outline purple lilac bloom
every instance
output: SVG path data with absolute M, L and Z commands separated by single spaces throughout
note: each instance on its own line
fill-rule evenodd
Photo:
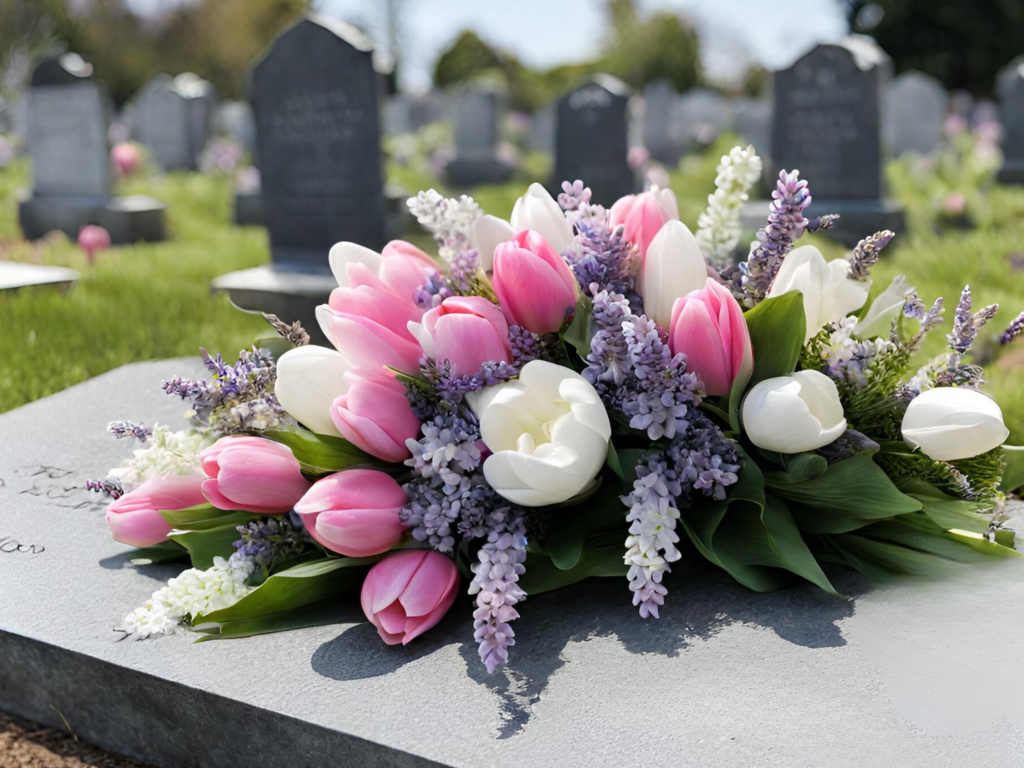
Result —
M 520 507 L 504 506 L 486 515 L 487 541 L 478 552 L 478 562 L 470 567 L 475 575 L 469 588 L 469 594 L 476 594 L 476 609 L 474 613 L 475 638 L 479 644 L 479 654 L 489 673 L 493 673 L 496 668 L 507 663 L 509 647 L 515 644 L 514 635 L 510 623 L 520 616 L 514 607 L 527 596 L 517 582 L 523 573 L 527 542 L 525 516 Z
M 955 311 L 952 332 L 946 336 L 951 347 L 956 353 L 963 355 L 969 350 L 982 327 L 995 316 L 998 310 L 997 304 L 987 306 L 975 313 L 971 313 L 971 294 L 969 286 L 965 286 Z
M 591 190 L 580 180 L 576 180 L 575 182 L 563 181 L 561 185 L 563 192 L 559 194 L 557 200 L 559 204 L 564 211 L 576 211 L 581 205 L 590 203 L 592 194 Z
M 629 509 L 626 519 L 630 524 L 624 561 L 629 567 L 627 576 L 634 606 L 638 606 L 641 618 L 660 618 L 659 609 L 663 604 L 668 589 L 661 583 L 665 573 L 671 570 L 669 563 L 677 561 L 682 555 L 674 545 L 680 540 L 674 529 L 680 516 L 676 500 L 683 491 L 677 473 L 663 454 L 655 454 L 647 457 L 645 464 L 638 465 L 632 493 L 621 500 Z
M 414 294 L 414 301 L 420 309 L 428 310 L 437 306 L 445 299 L 455 295 L 445 278 L 439 275 L 430 275 L 425 284 L 419 287 Z
M 741 462 L 736 447 L 709 418 L 696 409 L 692 409 L 688 422 L 688 428 L 681 432 L 666 451 L 666 456 L 673 461 L 675 470 L 687 499 L 691 488 L 718 501 L 724 500 L 726 496 L 725 488 L 737 483 Z
M 98 480 L 87 480 L 85 486 L 88 491 L 93 491 L 102 493 L 114 500 L 118 499 L 125 494 L 120 479 L 112 477 L 107 478 Z
M 788 172 L 780 171 L 777 189 L 772 193 L 773 200 L 766 226 L 757 232 L 758 245 L 751 251 L 746 262 L 740 265 L 742 273 L 742 286 L 747 305 L 752 307 L 764 299 L 785 257 L 791 249 L 793 242 L 801 236 L 809 224 L 803 212 L 810 204 L 812 199 L 808 189 L 807 182 L 799 179 L 799 171 Z
M 309 535 L 301 525 L 297 525 L 287 516 L 265 516 L 260 519 L 236 527 L 242 538 L 234 542 L 237 556 L 249 560 L 257 567 L 268 570 L 276 563 L 301 554 L 307 547 L 310 541 Z
M 863 281 L 868 279 L 871 267 L 877 263 L 880 253 L 889 243 L 895 237 L 895 233 L 888 230 L 883 230 L 861 240 L 857 245 L 853 253 L 849 258 L 851 266 L 849 278 Z
M 135 438 L 144 444 L 152 434 L 152 430 L 142 425 L 134 423 L 130 421 L 125 420 L 110 422 L 107 427 L 107 431 L 119 439 L 124 438 Z
M 584 203 L 580 210 L 594 212 L 593 216 L 581 216 L 575 223 L 578 234 L 565 254 L 565 258 L 584 293 L 592 299 L 598 291 L 606 291 L 627 296 L 632 307 L 639 309 L 643 304 L 634 287 L 635 277 L 640 265 L 639 253 L 624 237 L 624 228 L 621 224 L 610 231 L 605 210 Z
M 1008 344 L 1024 332 L 1024 312 L 1021 312 L 1007 327 L 1005 331 L 999 336 L 999 342 L 1002 346 Z
M 518 369 L 530 361 L 543 358 L 546 352 L 547 340 L 542 336 L 534 333 L 518 325 L 511 325 L 509 329 L 509 339 L 513 360 L 512 365 Z
M 832 443 L 819 449 L 817 453 L 827 459 L 830 465 L 865 452 L 877 451 L 880 445 L 862 433 L 848 428 L 843 434 Z
M 455 254 L 450 263 L 450 272 L 449 285 L 453 292 L 460 295 L 475 295 L 477 291 L 477 274 L 479 267 L 479 253 L 475 250 L 469 250 Z

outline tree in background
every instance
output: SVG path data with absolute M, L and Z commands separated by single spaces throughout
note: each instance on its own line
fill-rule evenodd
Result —
M 845 0 L 852 31 L 871 35 L 893 59 L 896 72 L 914 68 L 937 77 L 948 89 L 961 88 L 983 96 L 993 96 L 998 71 L 1024 50 L 1024 3 L 1019 0 Z
M 0 71 L 11 56 L 25 51 L 34 56 L 45 50 L 60 47 L 77 52 L 94 65 L 95 76 L 105 84 L 118 105 L 131 97 L 153 76 L 162 72 L 174 75 L 189 70 L 211 81 L 223 98 L 241 98 L 249 66 L 276 35 L 311 8 L 310 0 L 194 0 L 180 3 L 157 17 L 141 17 L 132 13 L 125 0 L 80 0 L 72 5 L 53 0 L 0 0 Z
M 472 31 L 463 31 L 440 57 L 435 65 L 434 85 L 443 88 L 483 78 L 497 80 L 508 89 L 511 107 L 533 112 L 594 74 L 602 71 L 618 77 L 639 90 L 652 80 L 667 79 L 681 92 L 700 84 L 702 79 L 698 34 L 684 17 L 670 13 L 657 13 L 646 19 L 640 18 L 634 0 L 610 0 L 607 5 L 610 32 L 601 55 L 594 61 L 560 66 L 544 71 L 533 70 L 520 62 L 513 54 L 495 49 Z

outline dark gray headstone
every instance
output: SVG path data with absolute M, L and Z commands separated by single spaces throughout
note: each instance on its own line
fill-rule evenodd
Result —
M 219 103 L 219 97 L 215 88 L 211 83 L 192 73 L 182 73 L 173 80 L 172 88 L 186 99 L 188 106 L 189 153 L 193 160 L 193 168 L 197 167 L 198 159 L 215 128 L 215 120 Z
M 929 75 L 915 71 L 907 71 L 895 78 L 887 88 L 885 96 L 884 113 L 887 137 L 892 153 L 897 156 L 910 152 L 927 155 L 939 148 L 943 139 L 944 122 L 949 108 L 949 96 L 939 81 Z
M 61 85 L 70 85 L 86 81 L 91 78 L 93 71 L 92 65 L 87 62 L 80 56 L 74 53 L 66 53 L 46 58 L 39 62 L 32 72 L 29 87 Z
M 901 209 L 883 201 L 884 191 L 882 175 L 883 153 L 881 130 L 882 97 L 891 73 L 891 60 L 874 42 L 862 37 L 850 37 L 841 44 L 819 44 L 789 68 L 775 74 L 771 161 L 775 169 L 799 170 L 801 178 L 808 181 L 814 202 L 810 210 L 815 214 L 838 213 L 843 218 L 828 232 L 832 236 L 850 245 L 880 229 L 899 231 L 902 227 Z
M 352 27 L 311 16 L 300 21 L 276 39 L 269 50 L 255 66 L 252 75 L 252 99 L 256 120 L 265 213 L 275 265 L 328 272 L 328 250 L 337 242 L 347 240 L 378 250 L 384 245 L 384 199 L 377 84 L 370 41 Z
M 637 191 L 637 178 L 627 162 L 628 142 L 628 115 L 629 89 L 622 81 L 606 75 L 598 75 L 593 80 L 562 96 L 557 102 L 554 176 L 552 180 L 552 188 L 559 187 L 562 181 L 580 179 L 593 191 L 593 202 L 609 206 L 620 197 Z
M 683 151 L 679 138 L 673 130 L 673 122 L 676 116 L 675 108 L 680 96 L 668 80 L 658 80 L 647 85 L 644 92 L 643 142 L 653 159 L 663 163 L 673 164 L 677 163 Z
M 435 123 L 444 119 L 447 97 L 442 91 L 433 91 L 413 98 L 410 103 L 409 114 L 410 130 L 414 131 L 427 125 Z
M 1000 73 L 997 84 L 1000 101 L 1000 108 L 1003 131 L 1002 147 L 1004 163 L 999 175 L 999 180 L 1004 183 L 1024 184 L 1024 56 L 1020 56 L 1012 62 Z
M 456 186 L 473 186 L 479 184 L 500 183 L 508 179 L 512 172 L 512 168 L 497 158 L 497 151 L 502 111 L 502 96 L 494 91 L 468 89 L 453 97 L 453 116 L 456 157 L 446 165 L 445 171 L 449 181 Z
M 1024 758 L 1024 657 L 1015 651 L 1024 626 L 1024 570 L 1021 559 L 951 568 L 947 579 L 872 585 L 846 571 L 828 569 L 835 586 L 850 599 L 837 599 L 806 583 L 763 595 L 742 587 L 694 555 L 674 564 L 660 620 L 639 619 L 624 578 L 601 578 L 531 597 L 521 605 L 509 667 L 487 675 L 473 639 L 471 596 L 460 594 L 443 621 L 407 646 L 385 646 L 361 613 L 355 593 L 325 608 L 325 625 L 243 639 L 196 643 L 191 632 L 139 641 L 114 631 L 126 613 L 147 600 L 180 565 L 131 566 L 129 548 L 111 541 L 99 497 L 84 490 L 84 479 L 104 476 L 133 449 L 106 433 L 107 422 L 124 418 L 183 427 L 182 402 L 160 391 L 164 379 L 205 375 L 198 359 L 157 361 L 126 366 L 0 417 L 0 710 L 74 732 L 81 740 L 164 767 L 268 768 L 272 766 L 400 768 L 435 765 L 512 767 L 560 765 L 594 768 L 637 765 L 638 738 L 653 754 L 682 755 L 693 766 L 897 766 L 909 768 L 1019 766 Z M 1022 504 L 1009 502 L 1010 526 L 1021 529 Z

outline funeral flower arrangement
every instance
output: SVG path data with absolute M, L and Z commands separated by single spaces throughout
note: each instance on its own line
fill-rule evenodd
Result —
M 739 211 L 762 168 L 752 147 L 727 154 L 695 234 L 680 220 L 672 191 L 654 188 L 602 208 L 581 181 L 565 182 L 556 200 L 534 183 L 516 203 L 509 222 L 483 213 L 471 198 L 447 199 L 431 189 L 409 200 L 410 210 L 438 244 L 438 259 L 403 241 L 390 242 L 380 254 L 354 243 L 338 243 L 328 257 L 338 285 L 317 318 L 332 347 L 312 345 L 304 328 L 269 317 L 281 337 L 243 352 L 236 364 L 203 352 L 209 379 L 164 381 L 165 392 L 189 402 L 192 427 L 181 431 L 117 421 L 110 431 L 143 442 L 132 458 L 89 486 L 113 497 L 105 515 L 115 540 L 138 547 L 138 564 L 189 556 L 192 565 L 125 618 L 124 630 L 142 639 L 187 627 L 212 640 L 324 623 L 342 595 L 358 593 L 364 613 L 387 644 L 408 643 L 433 626 L 455 605 L 471 610 L 481 660 L 491 672 L 506 661 L 524 598 L 594 577 L 622 578 L 641 617 L 659 617 L 671 589 L 686 590 L 670 573 L 680 558 L 705 558 L 751 589 L 767 592 L 801 578 L 835 594 L 823 565 L 844 565 L 872 577 L 928 571 L 943 562 L 1015 556 L 1012 531 L 1002 527 L 1002 482 L 1008 433 L 997 404 L 978 390 L 984 373 L 967 358 L 973 341 L 997 307 L 975 310 L 966 288 L 953 314 L 947 353 L 914 371 L 910 362 L 925 335 L 942 322 L 942 299 L 926 305 L 901 276 L 869 303 L 870 271 L 894 233 L 872 233 L 844 258 L 828 262 L 813 245 L 795 246 L 802 234 L 832 227 L 836 217 L 805 218 L 811 194 L 796 172 L 780 174 L 766 224 L 738 259 Z M 1007 342 L 1024 329 L 1024 314 L 1003 335 Z

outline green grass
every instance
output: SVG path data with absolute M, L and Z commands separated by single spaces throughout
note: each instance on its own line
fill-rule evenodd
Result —
M 64 238 L 35 246 L 17 241 L 15 190 L 27 186 L 27 165 L 22 161 L 0 172 L 0 258 L 70 266 L 82 271 L 82 281 L 66 296 L 49 291 L 25 291 L 0 299 L 0 412 L 40 398 L 127 362 L 195 353 L 200 346 L 232 355 L 266 328 L 261 318 L 232 309 L 224 296 L 209 296 L 209 281 L 221 273 L 265 263 L 269 254 L 265 230 L 229 225 L 230 183 L 226 179 L 180 174 L 147 178 L 118 191 L 150 194 L 168 203 L 170 238 L 166 243 L 115 248 L 98 256 L 96 266 L 88 266 L 79 249 Z M 889 247 L 874 273 L 874 293 L 880 292 L 896 274 L 904 273 L 927 302 L 943 294 L 950 314 L 964 284 L 971 284 L 976 307 L 997 301 L 1004 309 L 983 334 L 979 349 L 991 349 L 991 338 L 1024 307 L 1024 273 L 1013 271 L 1007 254 L 1024 250 L 1024 189 L 998 187 L 988 193 L 977 213 L 977 230 L 934 232 L 931 203 L 907 181 L 903 165 L 890 167 L 890 185 L 908 207 L 908 226 Z M 718 158 L 729 148 L 725 139 L 702 156 L 689 158 L 670 178 L 684 220 L 693 228 L 711 190 Z M 1008 353 L 1000 360 L 988 361 L 988 391 L 1000 401 L 1015 444 L 1024 443 L 1024 370 L 1008 365 L 1012 357 L 1021 365 L 1024 352 Z M 470 192 L 487 212 L 508 218 L 516 198 L 530 179 L 544 179 L 548 172 L 542 159 L 532 154 L 526 158 L 527 170 L 509 184 L 477 188 Z M 390 167 L 389 180 L 413 191 L 433 185 L 450 194 L 421 167 Z M 842 255 L 842 248 L 818 235 L 806 237 L 831 259 Z M 934 332 L 921 356 L 921 362 L 942 350 L 945 331 Z M 428 249 L 428 236 L 411 238 Z

